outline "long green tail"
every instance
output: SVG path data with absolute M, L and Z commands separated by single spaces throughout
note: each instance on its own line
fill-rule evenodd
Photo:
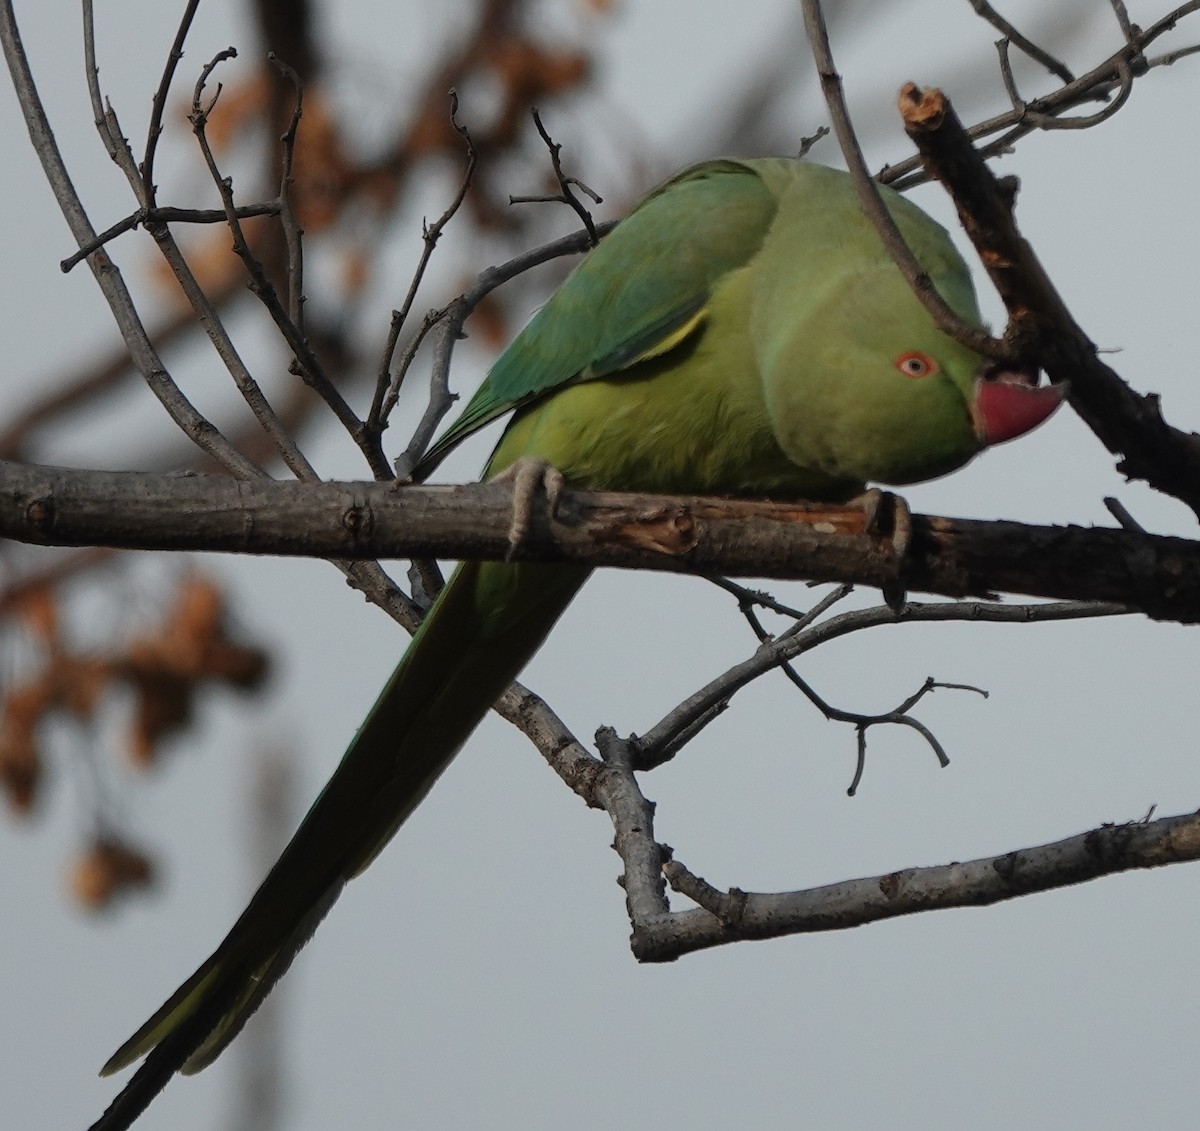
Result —
M 310 937 L 347 882 L 370 863 L 432 786 L 494 702 L 533 655 L 587 576 L 586 570 L 559 565 L 478 563 L 460 565 L 432 608 L 337 769 L 279 859 L 217 950 L 108 1061 L 101 1074 L 115 1073 L 144 1055 L 148 1058 L 90 1131 L 124 1131 L 177 1071 L 189 1074 L 205 1068 L 229 1044 Z

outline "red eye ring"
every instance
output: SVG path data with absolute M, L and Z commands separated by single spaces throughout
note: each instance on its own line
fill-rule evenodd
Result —
M 918 351 L 909 351 L 896 358 L 894 364 L 897 370 L 906 377 L 917 379 L 929 376 L 938 371 L 938 366 L 935 360 L 928 355 Z

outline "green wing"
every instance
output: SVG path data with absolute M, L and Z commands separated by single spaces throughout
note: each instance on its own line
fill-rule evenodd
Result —
M 712 288 L 723 275 L 747 263 L 760 247 L 777 211 L 776 197 L 751 166 L 732 161 L 712 161 L 691 168 L 656 189 L 586 257 L 501 356 L 460 417 L 430 449 L 414 470 L 414 479 L 423 480 L 459 442 L 503 414 L 531 404 L 558 389 L 578 382 L 614 375 L 640 362 L 667 352 L 691 337 L 704 323 Z

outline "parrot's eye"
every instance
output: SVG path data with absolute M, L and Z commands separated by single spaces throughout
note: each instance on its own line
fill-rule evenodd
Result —
M 928 376 L 936 372 L 938 367 L 934 359 L 923 353 L 914 351 L 903 354 L 894 360 L 895 367 L 904 375 L 911 378 L 920 378 Z

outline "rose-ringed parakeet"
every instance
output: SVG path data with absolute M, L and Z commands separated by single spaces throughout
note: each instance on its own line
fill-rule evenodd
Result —
M 464 437 L 506 413 L 514 414 L 486 469 L 493 476 L 528 456 L 558 469 L 570 487 L 840 501 L 871 483 L 904 484 L 939 476 L 962 465 L 985 446 L 1033 428 L 1059 404 L 1061 391 L 994 367 L 936 329 L 864 218 L 847 174 L 795 160 L 712 161 L 687 170 L 651 193 L 576 269 L 503 354 L 463 413 L 416 470 L 423 477 Z M 217 950 L 103 1067 L 110 1074 L 145 1056 L 146 1061 L 96 1125 L 105 1131 L 127 1127 L 176 1070 L 189 1074 L 206 1066 L 225 1048 L 313 932 L 347 881 L 369 864 L 427 792 L 504 688 L 519 674 L 588 575 L 577 565 L 468 562 L 457 567 L 345 755 L 283 854 Z M 884 189 L 886 201 L 907 241 L 949 305 L 970 324 L 980 321 L 968 270 L 941 228 L 907 200 Z

